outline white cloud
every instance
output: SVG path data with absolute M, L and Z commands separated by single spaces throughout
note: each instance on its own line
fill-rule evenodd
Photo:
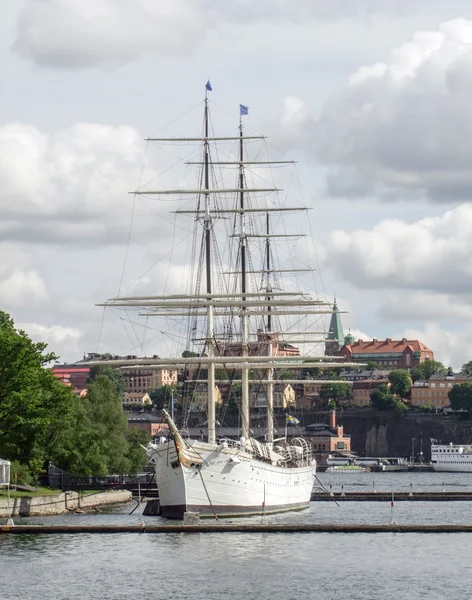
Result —
M 156 2 L 152 0 L 52 0 L 33 1 L 29 0 L 18 19 L 15 48 L 22 56 L 40 65 L 53 65 L 57 67 L 86 67 L 104 63 L 121 63 L 136 59 L 139 55 L 150 52 L 179 53 L 193 47 L 204 32 L 203 13 L 198 3 L 175 0 L 171 2 Z
M 362 289 L 383 288 L 388 289 L 401 288 L 456 293 L 471 293 L 472 286 L 472 204 L 464 204 L 437 217 L 425 218 L 417 222 L 409 223 L 396 219 L 386 219 L 380 222 L 370 230 L 356 230 L 352 232 L 336 231 L 332 234 L 325 255 L 325 262 L 356 287 Z
M 403 321 L 419 323 L 426 322 L 461 322 L 466 324 L 472 321 L 472 294 L 459 295 L 440 293 L 416 292 L 402 291 L 389 293 L 381 302 L 378 313 L 381 318 L 390 322 L 395 321 Z
M 3 240 L 18 240 L 35 243 L 70 243 L 78 241 L 99 245 L 118 241 L 122 243 L 126 241 L 132 198 L 126 193 L 134 187 L 142 167 L 143 155 L 143 145 L 136 130 L 127 126 L 114 127 L 98 124 L 78 124 L 51 134 L 41 132 L 37 128 L 19 123 L 13 123 L 0 127 L 0 208 L 2 212 L 0 234 Z
M 43 341 L 48 344 L 48 349 L 60 356 L 65 354 L 70 356 L 76 354 L 80 351 L 79 344 L 81 340 L 82 336 L 81 332 L 77 329 L 70 327 L 66 327 L 59 325 L 46 326 L 38 323 L 16 323 L 15 326 L 19 329 L 24 329 L 34 342 Z
M 434 353 L 435 359 L 444 363 L 447 367 L 451 366 L 455 370 L 459 370 L 462 365 L 472 359 L 470 352 L 470 337 L 472 333 L 471 328 L 466 328 L 459 331 L 455 331 L 442 328 L 434 323 L 428 323 L 424 329 L 414 328 L 406 328 L 400 336 L 409 339 L 418 339 L 427 345 Z
M 158 2 L 154 0 L 80 0 L 27 0 L 18 20 L 17 33 L 14 49 L 26 59 L 38 65 L 60 68 L 82 68 L 105 64 L 122 64 L 136 59 L 145 54 L 156 54 L 163 56 L 189 53 L 205 40 L 206 34 L 217 32 L 227 25 L 241 27 L 259 22 L 291 24 L 302 24 L 315 19 L 366 19 L 373 13 L 386 13 L 392 16 L 401 16 L 411 8 L 407 0 L 349 0 L 262 0 L 255 2 L 247 0 L 199 0 L 173 0 L 169 2 Z M 423 0 L 416 0 L 416 4 L 424 4 Z
M 374 196 L 387 199 L 420 198 L 443 202 L 470 199 L 472 188 L 472 172 L 470 168 L 470 157 L 472 153 L 472 120 L 469 115 L 472 98 L 472 21 L 456 19 L 444 23 L 435 31 L 417 32 L 410 41 L 393 51 L 387 61 L 364 67 L 352 74 L 348 83 L 338 96 L 329 99 L 325 104 L 321 117 L 313 127 L 308 119 L 307 135 L 315 140 L 317 158 L 332 167 L 327 181 L 330 194 L 342 196 Z
M 19 307 L 32 306 L 45 303 L 49 297 L 45 284 L 40 275 L 36 270 L 23 271 L 17 268 L 13 269 L 2 268 L 0 271 L 0 297 L 2 301 L 2 306 L 7 308 L 14 307 Z

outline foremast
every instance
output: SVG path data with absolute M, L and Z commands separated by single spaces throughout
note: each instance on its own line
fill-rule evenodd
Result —
M 208 103 L 208 84 L 205 93 L 204 118 L 204 187 L 205 209 L 204 224 L 203 224 L 205 239 L 205 258 L 206 280 L 206 291 L 209 301 L 207 305 L 207 338 L 206 342 L 207 354 L 209 358 L 214 357 L 215 332 L 214 327 L 214 314 L 213 305 L 211 301 L 212 290 L 211 263 L 211 245 L 212 223 L 210 205 L 209 164 L 210 160 L 209 151 L 209 126 Z M 208 368 L 207 405 L 208 435 L 208 442 L 213 444 L 216 440 L 216 419 L 215 396 L 215 363 L 209 362 Z

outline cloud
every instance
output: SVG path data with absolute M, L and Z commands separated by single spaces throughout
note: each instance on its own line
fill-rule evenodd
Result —
M 227 25 L 239 27 L 259 22 L 304 24 L 307 20 L 320 19 L 360 19 L 374 13 L 386 13 L 398 17 L 410 9 L 408 0 L 396 0 L 395 4 L 387 0 L 329 0 L 260 0 L 253 2 L 246 0 L 200 0 L 196 2 L 189 0 L 173 0 L 169 2 L 158 2 L 149 0 L 27 0 L 18 20 L 14 50 L 27 60 L 37 65 L 58 68 L 84 68 L 107 64 L 121 64 L 135 60 L 144 54 L 156 54 L 163 56 L 188 54 L 203 42 L 208 33 L 218 31 Z M 423 0 L 417 0 L 416 4 L 423 4 Z
M 358 197 L 367 196 L 385 199 L 427 199 L 434 202 L 469 201 L 472 189 L 472 172 L 469 167 L 472 153 L 472 120 L 470 116 L 472 97 L 472 21 L 455 19 L 444 23 L 435 31 L 421 31 L 414 34 L 411 40 L 393 51 L 388 60 L 364 67 L 352 74 L 347 84 L 337 97 L 330 98 L 325 104 L 320 118 L 313 125 L 312 120 L 307 120 L 306 137 L 314 140 L 313 151 L 319 160 L 331 168 L 326 182 L 329 193 L 336 196 Z
M 325 250 L 325 263 L 333 268 L 354 286 L 361 289 L 407 289 L 454 293 L 470 293 L 472 289 L 472 204 L 464 204 L 437 217 L 428 217 L 413 223 L 408 223 L 398 219 L 386 219 L 378 223 L 370 230 L 356 230 L 352 232 L 336 231 L 332 234 Z
M 2 215 L 0 226 L 0 235 L 3 240 L 20 241 L 31 243 L 65 243 L 83 242 L 95 245 L 126 242 L 132 203 L 132 197 L 127 194 L 135 185 L 143 164 L 143 145 L 135 128 L 124 126 L 115 127 L 98 124 L 81 123 L 51 134 L 43 133 L 35 127 L 19 123 L 11 123 L 0 128 L 0 208 Z
M 387 297 L 380 301 L 378 314 L 380 318 L 388 322 L 401 321 L 420 323 L 425 322 L 450 322 L 469 323 L 472 319 L 472 294 L 458 295 L 443 293 L 413 292 L 402 291 L 389 293 Z
M 81 342 L 82 334 L 78 329 L 71 327 L 66 327 L 59 325 L 46 326 L 38 323 L 28 323 L 16 323 L 15 326 L 19 329 L 25 330 L 32 340 L 37 342 L 42 341 L 48 343 L 48 349 L 60 356 L 65 355 L 76 355 L 80 352 L 79 343 Z
M 39 273 L 35 270 L 23 271 L 16 268 L 12 270 L 7 268 L 2 268 L 0 271 L 0 297 L 2 300 L 2 306 L 5 307 L 32 306 L 45 303 L 49 297 L 45 284 Z
M 418 339 L 424 343 L 434 351 L 435 360 L 439 360 L 447 366 L 451 366 L 455 370 L 459 370 L 464 363 L 471 359 L 470 348 L 470 337 L 472 333 L 471 329 L 467 328 L 457 331 L 445 329 L 434 323 L 428 323 L 424 329 L 412 328 L 406 328 L 399 337 L 405 337 L 408 339 Z

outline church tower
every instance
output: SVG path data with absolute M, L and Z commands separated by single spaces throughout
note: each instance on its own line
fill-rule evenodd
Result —
M 328 356 L 337 356 L 341 347 L 344 345 L 344 337 L 340 313 L 336 302 L 336 298 L 334 298 L 333 311 L 330 322 L 328 334 L 325 340 L 325 354 Z

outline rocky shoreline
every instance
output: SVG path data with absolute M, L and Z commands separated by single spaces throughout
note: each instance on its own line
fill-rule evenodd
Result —
M 69 491 L 52 496 L 28 496 L 17 498 L 4 499 L 0 500 L 0 517 L 20 516 L 24 517 L 29 516 L 37 516 L 60 515 L 69 512 L 93 510 L 105 506 L 126 503 L 131 501 L 132 495 L 130 491 L 124 490 L 114 490 L 112 491 L 100 492 L 88 494 Z

